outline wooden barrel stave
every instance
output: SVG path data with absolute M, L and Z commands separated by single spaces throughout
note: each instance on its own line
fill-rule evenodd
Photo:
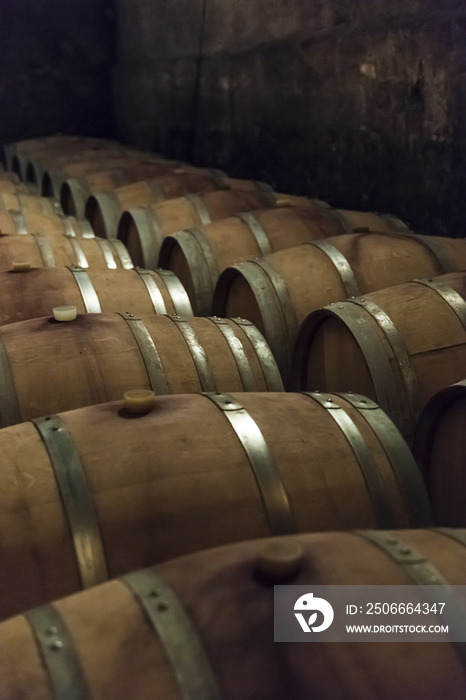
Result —
M 54 416 L 76 450 L 93 506 L 105 557 L 106 577 L 211 546 L 272 534 L 288 534 L 292 530 L 305 531 L 384 526 L 390 519 L 393 527 L 428 526 L 432 520 L 421 477 L 406 445 L 400 460 L 401 437 L 382 414 L 380 428 L 376 433 L 368 415 L 377 410 L 370 404 L 365 410 L 350 397 L 324 397 L 277 393 L 230 394 L 178 395 L 157 398 L 152 413 L 134 418 L 122 411 L 122 402 L 98 405 Z M 101 570 L 89 556 L 85 568 L 72 535 L 74 528 L 63 504 L 48 452 L 55 433 L 45 441 L 32 422 L 4 429 L 0 446 L 5 484 L 0 512 L 5 541 L 0 578 L 0 606 L 2 617 L 81 588 L 84 569 L 102 580 Z M 244 426 L 249 423 L 264 441 L 267 459 L 272 460 L 268 477 L 257 470 L 257 457 L 246 454 Z M 287 508 L 292 520 L 280 519 L 275 492 L 268 491 L 268 478 L 283 486 L 285 497 L 282 507 Z M 243 429 L 227 420 L 229 408 L 218 403 L 225 395 L 233 404 L 240 401 Z M 368 478 L 354 450 L 357 441 L 372 459 L 372 472 Z M 382 485 L 389 514 L 384 514 L 370 482 L 377 477 Z M 350 439 L 335 418 L 336 410 L 353 427 Z M 77 496 L 73 502 L 75 513 L 90 507 Z M 107 469 L 110 458 L 119 468 Z M 32 478 L 36 489 L 26 488 Z M 22 517 L 26 507 L 29 519 Z M 7 545 L 14 532 L 14 541 Z
M 249 324 L 239 324 L 232 320 L 195 318 L 183 319 L 178 315 L 155 316 L 152 309 L 152 316 L 127 313 L 119 314 L 82 314 L 70 323 L 61 323 L 47 317 L 5 326 L 0 333 L 2 377 L 10 377 L 10 390 L 4 388 L 0 401 L 0 421 L 3 426 L 53 413 L 118 399 L 131 388 L 152 389 L 156 394 L 187 393 L 202 391 L 267 391 L 268 387 L 283 391 L 280 376 L 271 356 L 263 347 L 263 341 Z M 11 405 L 16 407 L 16 419 L 11 417 Z M 70 386 L 69 376 L 75 379 Z
M 309 313 L 324 305 L 398 284 L 419 276 L 441 274 L 446 265 L 460 269 L 466 265 L 466 243 L 458 239 L 435 238 L 374 232 L 339 236 L 271 254 L 261 259 L 238 264 L 226 269 L 219 278 L 214 298 L 213 311 L 219 315 L 243 316 L 250 319 L 264 334 L 277 358 L 286 386 L 290 380 L 290 368 L 292 349 L 299 326 Z
M 76 669 L 74 688 L 81 682 L 83 700 L 97 695 L 104 700 L 121 696 L 137 700 L 190 698 L 193 679 L 202 697 L 253 700 L 261 697 L 278 700 L 288 697 L 304 700 L 314 697 L 329 700 L 344 697 L 425 700 L 447 697 L 451 700 L 462 700 L 466 674 L 460 651 L 451 643 L 308 644 L 278 645 L 273 642 L 274 587 L 255 575 L 265 545 L 302 553 L 292 584 L 309 587 L 316 584 L 337 585 L 414 585 L 406 570 L 366 538 L 373 533 L 364 531 L 293 536 L 279 542 L 267 540 L 255 540 L 184 557 L 151 569 L 145 575 L 129 576 L 65 599 L 40 612 L 53 615 L 62 636 L 52 634 L 52 640 L 63 639 L 66 645 L 65 660 L 68 654 Z M 45 664 L 32 628 L 42 628 L 36 615 L 16 617 L 1 624 L 0 689 L 5 700 L 28 695 L 32 687 L 37 700 L 53 700 L 49 677 L 55 678 L 53 654 Z M 433 566 L 447 584 L 464 585 L 464 545 L 437 532 L 404 530 L 385 534 L 419 553 L 422 562 Z M 171 612 L 177 610 L 177 629 L 194 631 L 177 635 L 182 651 L 175 655 L 165 622 L 173 621 Z M 137 593 L 145 580 L 147 593 L 159 590 L 153 606 L 145 596 Z M 419 586 L 416 595 L 422 605 L 428 598 Z M 188 673 L 185 663 L 187 658 L 192 662 Z
M 411 438 L 422 407 L 435 393 L 466 375 L 466 290 L 464 273 L 451 273 L 426 281 L 420 280 L 377 292 L 327 308 L 309 316 L 303 324 L 296 344 L 295 357 L 296 372 L 294 386 L 320 385 L 324 390 L 343 390 L 348 383 L 357 391 L 372 385 L 368 395 L 381 404 L 407 438 Z M 364 326 L 364 339 L 359 331 Z M 327 327 L 327 319 L 333 322 Z
M 28 319 L 50 316 L 54 307 L 72 304 L 77 307 L 78 313 L 93 313 L 100 311 L 104 313 L 113 312 L 151 313 L 157 312 L 187 316 L 192 314 L 188 298 L 182 286 L 174 275 L 169 271 L 117 270 L 88 270 L 71 267 L 67 268 L 33 268 L 21 273 L 6 272 L 0 274 L 0 285 L 3 291 L 0 303 L 0 325 L 11 324 Z M 153 285 L 146 278 L 147 274 L 159 291 L 153 290 Z

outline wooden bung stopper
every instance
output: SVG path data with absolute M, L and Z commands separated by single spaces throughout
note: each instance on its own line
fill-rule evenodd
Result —
M 128 412 L 136 414 L 144 414 L 150 412 L 155 406 L 155 393 L 150 390 L 128 390 L 124 395 L 125 408 Z
M 280 581 L 292 578 L 298 573 L 303 556 L 303 549 L 300 543 L 295 540 L 291 540 L 287 538 L 270 540 L 259 546 L 257 553 L 256 566 L 258 572 L 272 582 L 276 581 Z
M 62 322 L 75 320 L 77 316 L 77 306 L 68 305 L 70 306 L 61 306 L 53 308 L 53 313 L 55 321 L 60 321 Z
M 31 269 L 31 262 L 29 261 L 13 261 L 12 266 L 12 271 L 15 272 L 22 272 L 27 271 Z

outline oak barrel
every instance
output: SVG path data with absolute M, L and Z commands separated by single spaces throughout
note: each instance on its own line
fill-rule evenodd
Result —
M 466 523 L 466 472 L 465 468 L 466 458 L 466 381 L 462 380 L 440 391 L 431 398 L 422 412 L 417 425 L 413 443 L 413 449 L 417 462 L 423 473 L 430 495 L 438 524 L 449 527 L 464 527 Z
M 22 271 L 0 272 L 0 326 L 11 324 L 28 319 L 51 316 L 53 307 L 68 305 L 75 305 L 79 313 L 101 313 L 116 312 L 175 314 L 182 316 L 192 315 L 192 310 L 186 292 L 175 275 L 169 271 L 148 271 L 140 268 L 132 270 L 103 270 L 87 269 L 75 266 L 59 268 L 32 268 Z
M 146 207 L 133 209 L 125 212 L 122 216 L 118 226 L 118 238 L 122 240 L 128 248 L 135 264 L 141 265 L 144 259 L 147 267 L 154 270 L 158 265 L 159 251 L 164 237 L 177 231 L 206 224 L 244 212 L 279 206 L 283 200 L 275 193 L 267 191 L 244 191 L 231 189 L 199 195 L 191 195 Z M 305 204 L 304 198 L 289 200 L 299 206 Z M 102 226 L 98 225 L 94 231 L 102 230 Z M 308 200 L 309 206 L 313 206 L 312 201 Z
M 46 150 L 61 149 L 73 149 L 75 152 L 85 147 L 89 148 L 93 145 L 97 145 L 102 144 L 102 139 L 98 139 L 86 137 L 70 135 L 56 135 L 35 139 L 30 139 L 3 145 L 0 151 L 1 160 L 7 170 L 11 171 L 19 169 L 19 160 L 15 161 L 17 167 L 14 168 L 13 158 L 17 155 L 22 155 L 26 156 Z
M 130 153 L 126 155 L 103 156 L 99 159 L 80 160 L 63 165 L 48 168 L 43 172 L 41 188 L 44 195 L 53 196 L 60 200 L 62 186 L 69 177 L 74 182 L 76 178 L 80 184 L 86 183 L 88 176 L 92 183 L 95 176 L 97 183 L 102 183 L 103 191 L 147 177 L 171 173 L 180 166 L 177 162 L 159 159 L 147 154 Z M 82 203 L 82 210 L 79 214 L 84 215 L 85 201 L 91 193 L 89 190 Z M 134 171 L 135 175 L 131 178 L 127 177 L 124 173 Z M 102 174 L 99 180 L 98 173 Z
M 6 210 L 0 209 L 0 234 L 5 235 L 44 234 L 49 238 L 60 238 L 64 235 L 80 238 L 94 238 L 95 235 L 87 219 L 78 219 L 69 216 L 65 217 L 59 214 L 41 213 L 33 213 L 29 211 Z
M 466 376 L 466 273 L 460 272 L 427 279 L 421 279 L 331 305 L 310 315 L 302 324 L 296 344 L 294 359 L 295 375 L 293 385 L 302 389 L 318 387 L 325 391 L 345 391 L 349 389 L 363 393 L 379 403 L 407 438 L 411 438 L 420 412 L 430 398 L 440 390 Z
M 464 598 L 449 586 L 465 586 L 466 531 L 452 529 L 448 531 L 415 530 L 381 531 L 367 530 L 299 535 L 239 543 L 186 556 L 150 569 L 141 570 L 76 595 L 39 608 L 5 622 L 0 627 L 0 693 L 4 700 L 30 697 L 45 700 L 67 697 L 71 686 L 82 700 L 176 700 L 196 698 L 203 700 L 317 700 L 374 700 L 463 700 L 466 677 L 464 645 L 450 642 L 338 643 L 274 643 L 274 583 L 279 577 L 263 577 L 264 562 L 289 558 L 296 567 L 284 582 L 301 586 L 301 593 L 320 585 L 394 585 L 410 587 L 409 597 L 423 609 L 436 601 L 435 592 L 449 603 L 448 620 L 464 633 Z M 427 627 L 437 621 L 431 614 L 419 616 Z M 451 609 L 458 610 L 457 619 L 452 619 Z M 425 585 L 434 579 L 437 586 Z
M 358 233 L 326 239 L 264 256 L 260 259 L 238 264 L 225 270 L 220 277 L 216 288 L 213 305 L 214 314 L 230 316 L 241 316 L 252 321 L 265 336 L 277 360 L 286 385 L 289 383 L 290 367 L 293 344 L 300 324 L 310 312 L 332 302 L 402 283 L 416 277 L 432 275 L 466 267 L 466 240 L 386 233 Z M 312 389 L 325 387 L 313 384 Z M 357 388 L 348 385 L 347 389 Z
M 15 191 L 11 191 L 11 188 L 0 188 L 0 210 L 15 211 L 19 211 L 24 213 L 39 214 L 54 214 L 63 215 L 63 211 L 59 202 L 52 198 L 44 197 L 35 195 L 15 187 Z
M 128 252 L 121 241 L 96 238 L 79 238 L 75 236 L 66 235 L 49 237 L 48 235 L 38 233 L 22 235 L 0 235 L 0 271 L 7 271 L 13 269 L 15 262 L 26 261 L 34 268 L 46 268 L 75 265 L 83 268 L 102 269 L 130 269 L 134 267 Z
M 158 160 L 150 162 L 136 161 L 125 163 L 121 161 L 106 169 L 90 171 L 89 167 L 80 173 L 77 165 L 67 168 L 68 177 L 62 175 L 63 171 L 59 174 L 62 179 L 59 196 L 64 212 L 70 214 L 81 216 L 85 216 L 86 203 L 89 197 L 94 194 L 102 193 L 116 189 L 122 186 L 150 179 L 154 179 L 169 175 L 180 176 L 191 175 L 208 176 L 212 173 L 208 170 L 180 164 L 176 162 Z
M 368 527 L 429 527 L 432 523 L 430 507 L 419 471 L 406 444 L 387 417 L 370 400 L 354 395 L 263 393 L 218 393 L 157 396 L 153 410 L 143 415 L 127 414 L 121 401 L 91 406 L 2 429 L 0 451 L 3 484 L 0 514 L 2 533 L 0 580 L 0 609 L 2 617 L 141 567 L 212 546 L 264 536 L 301 532 Z M 89 549 L 83 551 L 73 513 L 83 522 L 96 524 L 89 528 Z M 124 373 L 113 373 L 114 386 L 122 392 L 130 383 Z M 73 496 L 66 495 L 62 478 L 68 476 L 74 480 Z M 114 368 L 126 347 L 113 344 Z M 180 373 L 169 374 L 175 382 L 185 382 Z M 89 375 L 97 361 L 89 356 Z M 139 387 L 144 382 L 142 367 Z
M 199 315 L 208 315 L 211 311 L 213 295 L 219 275 L 229 266 L 255 256 L 260 256 L 297 246 L 314 240 L 347 233 L 342 221 L 342 213 L 328 208 L 303 206 L 262 210 L 246 213 L 187 230 L 174 232 L 164 240 L 160 251 L 159 266 L 175 272 L 187 290 L 195 313 Z M 377 230 L 383 230 L 385 221 L 382 216 L 358 212 L 347 212 L 356 223 L 358 215 L 363 222 L 372 217 L 366 224 L 377 224 Z M 406 230 L 405 226 L 400 221 L 399 230 Z

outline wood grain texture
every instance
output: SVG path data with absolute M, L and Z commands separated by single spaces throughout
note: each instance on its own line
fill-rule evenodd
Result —
M 257 481 L 242 445 L 222 411 L 204 395 L 192 394 L 157 397 L 154 411 L 138 417 L 123 412 L 123 402 L 102 404 L 60 414 L 79 453 L 96 511 L 110 577 L 209 547 L 271 534 Z M 377 527 L 380 515 L 368 491 L 367 484 L 347 438 L 323 406 L 303 395 L 279 393 L 234 394 L 257 424 L 274 459 L 286 491 L 298 532 Z M 0 450 L 4 480 L 0 503 L 2 567 L 0 571 L 0 610 L 3 617 L 79 589 L 73 545 L 46 448 L 31 423 L 3 429 Z M 374 460 L 398 527 L 409 527 L 411 518 L 390 460 L 375 433 L 358 410 L 341 397 L 333 397 L 358 428 Z
M 282 700 L 287 696 L 298 700 L 347 698 L 393 700 L 435 700 L 440 697 L 462 700 L 466 673 L 454 646 L 448 643 L 332 644 L 274 644 L 273 639 L 273 588 L 255 576 L 258 552 L 265 540 L 255 540 L 184 557 L 157 567 L 153 570 L 174 589 L 201 640 L 223 697 L 233 700 Z M 55 605 L 71 633 L 82 670 L 93 698 L 100 700 L 149 700 L 180 700 L 182 695 L 160 640 L 151 629 L 133 595 L 121 581 L 114 581 L 59 601 Z M 413 582 L 386 554 L 352 532 L 308 534 L 293 537 L 289 540 L 302 546 L 303 556 L 299 571 L 291 583 L 298 585 L 384 584 L 409 585 Z M 21 616 L 0 624 L 0 692 L 5 700 L 27 697 L 32 686 L 37 700 L 52 700 L 45 669 L 41 665 L 30 627 Z M 465 552 L 461 545 L 432 531 L 403 530 L 392 533 L 422 553 L 452 585 L 464 585 L 466 573 Z

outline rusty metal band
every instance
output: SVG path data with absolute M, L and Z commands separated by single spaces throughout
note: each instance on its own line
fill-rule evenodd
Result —
M 96 512 L 83 466 L 71 434 L 66 425 L 59 416 L 54 415 L 32 420 L 47 450 L 60 494 L 72 538 L 81 584 L 84 589 L 98 584 L 108 579 L 108 573 L 103 544 Z
M 284 388 L 283 383 L 278 366 L 269 346 L 260 332 L 251 322 L 246 319 L 239 318 L 229 319 L 241 328 L 240 329 L 244 332 L 255 351 L 257 357 L 269 392 L 283 392 Z
M 348 260 L 333 244 L 325 240 L 320 240 L 311 242 L 310 245 L 319 248 L 331 261 L 340 277 L 346 293 L 347 297 L 359 296 L 361 293 L 357 280 Z
M 89 266 L 87 259 L 81 245 L 79 241 L 76 237 L 68 237 L 70 243 L 73 249 L 75 255 L 76 261 L 76 266 L 83 268 L 88 268 Z
M 380 531 L 354 531 L 355 534 L 378 547 L 387 555 L 421 588 L 422 594 L 430 605 L 446 603 L 442 616 L 445 616 L 448 627 L 464 640 L 466 636 L 466 607 L 457 597 L 449 584 L 427 557 L 410 544 L 407 543 L 394 534 Z M 453 644 L 457 651 L 463 664 L 466 665 L 466 642 L 457 642 Z
M 224 337 L 233 356 L 242 384 L 242 390 L 246 392 L 255 392 L 259 391 L 251 365 L 245 353 L 243 344 L 236 334 L 234 329 L 229 325 L 228 320 L 217 317 L 209 317 L 210 321 L 215 324 Z
M 424 481 L 414 458 L 407 444 L 394 424 L 376 403 L 364 396 L 350 392 L 346 393 L 338 392 L 339 396 L 356 408 L 375 434 L 389 461 L 401 492 L 411 527 L 422 528 L 431 527 L 434 521 L 434 517 Z
M 145 184 L 147 185 L 154 199 L 154 203 L 159 203 L 165 201 L 166 199 L 162 186 L 159 181 L 155 180 L 147 180 Z
M 296 527 L 286 492 L 275 460 L 256 421 L 234 397 L 228 394 L 213 393 L 203 395 L 210 400 L 221 410 L 236 434 L 246 454 L 257 483 L 267 517 L 271 534 L 276 536 L 296 533 Z
M 17 234 L 23 235 L 27 235 L 28 231 L 24 215 L 21 211 L 10 211 L 10 214 L 13 219 L 14 224 Z
M 392 231 L 399 232 L 410 232 L 410 228 L 399 218 L 391 214 L 377 214 L 387 225 Z
M 156 314 L 161 315 L 167 314 L 167 310 L 161 293 L 149 270 L 145 270 L 137 267 L 133 269 L 139 276 L 143 282 L 147 290 Z
M 166 270 L 158 269 L 154 272 L 160 276 L 166 287 L 172 300 L 176 313 L 182 317 L 193 316 L 193 312 L 190 301 L 185 289 L 176 275 L 170 271 Z
M 396 527 L 397 521 L 377 463 L 370 449 L 358 428 L 346 411 L 333 400 L 332 394 L 316 392 L 300 392 L 305 396 L 311 398 L 326 410 L 341 431 L 348 443 L 358 464 L 374 509 L 375 516 L 379 527 Z
M 205 349 L 201 344 L 195 332 L 186 319 L 181 318 L 178 314 L 170 316 L 171 320 L 175 323 L 177 327 L 184 339 L 191 355 L 200 381 L 201 390 L 207 392 L 213 392 L 217 389 L 207 357 Z
M 272 249 L 267 235 L 259 220 L 251 213 L 247 212 L 245 213 L 241 213 L 237 215 L 247 226 L 253 235 L 259 249 L 261 255 L 264 255 L 272 253 Z
M 175 676 L 182 700 L 222 700 L 222 695 L 219 689 L 201 639 L 182 604 L 173 589 L 150 569 L 146 569 L 125 575 L 119 579 L 129 588 L 144 613 L 147 621 L 155 633 L 169 660 Z
M 458 268 L 451 261 L 448 255 L 434 237 L 417 234 L 411 234 L 411 238 L 418 240 L 421 244 L 428 248 L 441 266 L 443 273 L 455 272 Z
M 151 388 L 157 395 L 164 395 L 169 393 L 168 387 L 164 370 L 160 355 L 154 341 L 147 328 L 140 318 L 130 313 L 118 314 L 125 320 L 133 335 L 138 347 L 145 366 Z
M 100 238 L 101 237 L 96 237 L 95 240 L 101 251 L 108 269 L 117 269 L 117 264 L 114 258 L 110 244 L 108 240 Z
M 98 205 L 104 223 L 106 238 L 116 238 L 117 236 L 119 223 L 122 213 L 121 205 L 117 195 L 112 191 L 91 195 Z
M 213 314 L 220 316 L 225 315 L 226 303 L 231 285 L 237 274 L 242 275 L 249 285 L 259 308 L 264 326 L 264 335 L 276 360 L 286 384 L 292 347 L 290 340 L 284 311 L 274 284 L 262 266 L 258 266 L 254 260 L 242 263 L 237 263 L 227 269 L 220 275 L 213 302 Z
M 401 374 L 410 408 L 410 413 L 412 417 L 413 427 L 414 427 L 421 412 L 422 408 L 422 401 L 418 381 L 408 350 L 404 341 L 393 322 L 385 312 L 372 301 L 361 298 L 358 298 L 351 301 L 366 310 L 377 323 L 379 327 L 385 336 L 392 350 Z
M 76 281 L 81 294 L 86 311 L 86 313 L 102 313 L 98 296 L 86 270 L 76 266 L 68 266 L 68 268 L 73 275 Z
M 120 261 L 120 263 L 123 269 L 128 270 L 135 269 L 130 256 L 124 244 L 118 239 L 112 239 L 108 240 L 108 244 L 115 252 Z
M 463 327 L 466 331 L 466 302 L 464 298 L 453 289 L 436 279 L 420 279 L 412 281 L 415 283 L 428 287 L 441 297 L 457 316 Z
M 207 208 L 202 199 L 199 195 L 189 194 L 185 196 L 190 202 L 194 208 L 197 214 L 202 225 L 206 225 L 212 222 L 210 215 Z
M 34 638 L 39 651 L 42 663 L 47 673 L 52 691 L 52 700 L 91 700 L 91 695 L 88 689 L 80 662 L 71 636 L 57 608 L 52 605 L 46 605 L 27 611 L 24 615 L 32 629 Z
M 32 234 L 38 247 L 45 268 L 56 267 L 56 264 L 52 248 L 49 241 L 45 235 L 41 234 Z
M 131 217 L 134 223 L 138 233 L 139 242 L 145 267 L 151 269 L 157 269 L 159 253 L 165 234 L 155 211 L 149 208 L 139 207 L 140 208 L 131 209 L 128 213 Z
M 66 184 L 70 191 L 74 207 L 76 217 L 82 219 L 85 215 L 85 207 L 87 199 L 91 196 L 92 192 L 88 184 L 85 179 L 71 178 L 66 180 Z
M 22 422 L 22 418 L 15 386 L 8 357 L 2 340 L 0 336 L 0 411 L 1 427 L 5 427 L 17 424 Z

